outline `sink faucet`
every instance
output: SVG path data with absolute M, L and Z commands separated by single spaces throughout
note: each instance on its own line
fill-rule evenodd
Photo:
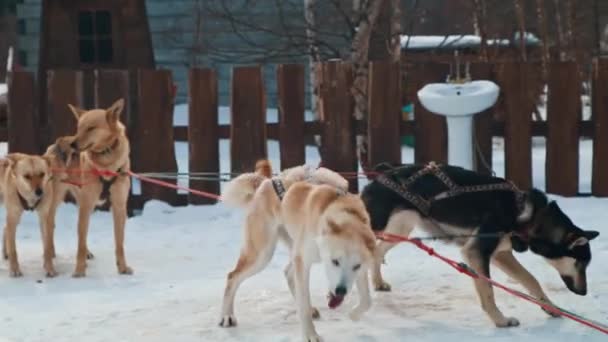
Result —
M 471 81 L 470 68 L 470 62 L 468 61 L 465 62 L 465 74 L 463 79 L 461 76 L 461 64 L 459 50 L 454 50 L 454 56 L 456 72 L 455 78 L 452 77 L 453 73 L 453 65 L 454 64 L 450 63 L 450 68 L 448 76 L 446 78 L 446 83 L 466 83 Z

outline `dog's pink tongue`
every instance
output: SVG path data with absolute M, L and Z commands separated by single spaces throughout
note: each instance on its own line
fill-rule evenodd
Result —
M 344 299 L 344 296 L 338 295 L 337 295 L 330 293 L 329 296 L 328 300 L 328 304 L 329 308 L 334 309 L 341 305 Z

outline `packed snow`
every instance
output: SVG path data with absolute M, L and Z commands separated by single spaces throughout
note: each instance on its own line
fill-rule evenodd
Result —
M 25 213 L 18 230 L 18 251 L 24 278 L 9 278 L 6 262 L 0 263 L 0 341 L 198 341 L 301 341 L 295 306 L 283 275 L 288 256 L 285 248 L 280 247 L 268 268 L 244 283 L 237 295 L 236 304 L 237 327 L 228 329 L 218 327 L 225 277 L 234 265 L 241 245 L 243 212 L 221 205 L 174 208 L 153 200 L 147 204 L 141 214 L 128 220 L 126 244 L 127 261 L 135 272 L 132 276 L 118 276 L 115 265 L 111 214 L 103 212 L 94 213 L 90 224 L 89 245 L 96 258 L 90 261 L 86 279 L 71 279 L 75 258 L 77 209 L 72 205 L 63 205 L 58 212 L 56 237 L 58 278 L 46 279 L 42 268 L 42 251 L 36 215 Z M 523 323 L 518 328 L 496 329 L 480 308 L 471 280 L 410 245 L 396 247 L 386 257 L 385 277 L 393 286 L 392 293 L 373 293 L 373 308 L 358 322 L 351 321 L 347 315 L 357 298 L 348 298 L 343 306 L 334 311 L 327 309 L 325 280 L 320 266 L 312 267 L 312 303 L 321 309 L 322 319 L 315 323 L 319 333 L 328 341 L 443 341 L 447 339 L 469 341 L 606 341 L 605 335 L 565 319 L 552 319 L 535 306 L 496 290 L 497 303 L 506 315 L 516 317 Z M 529 253 L 518 255 L 518 259 L 536 276 L 556 304 L 601 322 L 608 322 L 608 267 L 602 262 L 608 258 L 608 231 L 605 227 L 608 199 L 592 198 L 564 198 L 552 196 L 580 227 L 602 231 L 602 235 L 592 242 L 594 259 L 588 269 L 589 295 L 582 297 L 572 294 L 566 289 L 557 273 L 540 258 Z M 544 140 L 534 140 L 534 183 L 544 189 Z M 590 189 L 591 145 L 588 140 L 581 143 L 581 191 Z M 495 141 L 493 165 L 498 175 L 503 175 L 504 151 L 500 140 Z M 180 170 L 187 170 L 187 144 L 177 143 L 176 150 Z M 221 141 L 221 171 L 229 171 L 229 141 Z M 437 242 L 430 245 L 450 257 L 461 259 L 457 248 Z M 271 161 L 279 168 L 278 144 L 272 141 L 267 145 Z M 306 148 L 307 161 L 315 166 L 320 158 L 314 148 Z M 494 278 L 516 288 L 522 288 L 496 270 Z M 413 149 L 403 148 L 403 161 L 413 161 Z M 182 119 L 184 108 L 178 108 L 176 122 Z M 5 219 L 4 209 L 0 209 L 0 218 Z M 422 232 L 414 231 L 413 236 L 423 236 Z

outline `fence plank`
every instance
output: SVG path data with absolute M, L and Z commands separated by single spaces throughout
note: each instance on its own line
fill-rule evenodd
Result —
M 492 174 L 492 140 L 493 134 L 492 130 L 494 119 L 494 111 L 495 107 L 492 107 L 487 110 L 474 116 L 474 130 L 473 149 L 475 171 L 488 175 Z M 492 71 L 492 65 L 487 63 L 475 63 L 471 65 L 471 75 L 474 80 L 482 79 L 485 80 L 494 80 L 495 78 Z
M 592 114 L 595 131 L 594 133 L 593 150 L 592 189 L 593 196 L 608 196 L 608 95 L 608 81 L 608 58 L 598 58 L 593 61 L 592 86 Z
M 382 162 L 397 163 L 401 163 L 401 139 L 400 134 L 401 112 L 401 94 L 400 67 L 399 63 L 383 61 L 379 61 L 370 63 L 369 86 L 369 117 L 368 124 L 369 154 L 368 152 L 369 164 L 372 167 Z
M 523 189 L 529 189 L 532 185 L 531 140 L 531 116 L 532 110 L 535 104 L 529 100 L 527 93 L 530 89 L 527 80 L 527 72 L 534 72 L 532 66 L 521 63 L 505 63 L 499 77 L 499 83 L 501 87 L 505 105 L 505 172 L 506 178 L 511 180 L 519 187 Z
M 352 116 L 353 108 L 353 102 L 350 92 L 350 88 L 352 84 L 352 65 L 336 61 L 321 64 L 321 81 L 320 98 L 323 121 L 322 144 L 323 166 L 339 172 L 357 172 L 357 161 L 354 120 Z M 349 179 L 349 190 L 357 193 L 358 185 L 358 179 Z
M 233 69 L 232 81 L 230 150 L 231 156 L 231 171 L 237 173 L 253 171 L 256 161 L 267 156 L 266 131 L 266 103 L 262 70 L 258 65 L 253 67 L 237 67 Z
M 283 64 L 278 66 L 277 73 L 278 102 L 279 108 L 279 131 L 280 161 L 281 169 L 285 169 L 291 167 L 304 164 L 305 160 L 305 135 L 304 122 L 305 100 L 305 85 L 304 66 L 296 64 Z
M 127 123 L 130 123 L 131 105 L 131 99 L 129 95 L 130 89 L 129 74 L 129 70 L 112 70 L 105 69 L 101 70 L 95 70 L 95 85 L 94 89 L 95 99 L 94 106 L 97 108 L 108 108 L 116 101 L 121 98 L 125 100 L 125 108 L 120 118 L 121 122 L 128 127 Z
M 136 123 L 133 134 L 133 163 L 132 168 L 137 172 L 177 172 L 173 134 L 173 105 L 171 72 L 164 70 L 157 70 L 141 69 L 138 76 L 139 90 L 138 98 L 139 110 L 135 113 Z M 143 199 L 157 199 L 173 204 L 176 199 L 176 190 L 143 183 L 142 188 Z
M 218 122 L 218 92 L 217 73 L 211 69 L 190 69 L 189 74 L 189 93 L 188 97 L 189 119 L 188 139 L 189 145 L 189 172 L 200 172 L 219 173 L 219 145 Z M 220 192 L 220 181 L 191 180 L 188 182 L 191 188 L 216 194 Z M 192 204 L 214 204 L 215 200 L 189 194 L 188 202 Z
M 41 136 L 36 120 L 35 95 L 35 86 L 34 75 L 29 72 L 11 72 L 8 76 L 8 111 L 7 115 L 8 137 L 8 153 L 16 152 L 36 154 L 42 151 L 38 144 Z
M 565 196 L 576 196 L 578 192 L 579 168 L 579 132 L 578 123 L 581 117 L 581 103 L 580 94 L 581 84 L 577 64 L 573 62 L 555 63 L 550 66 L 548 85 L 548 98 L 547 111 L 548 131 L 546 147 L 546 164 L 545 168 L 546 178 L 546 191 Z
M 47 112 L 51 129 L 51 134 L 49 143 L 53 141 L 58 137 L 62 136 L 75 134 L 77 126 L 77 121 L 70 109 L 69 110 L 68 103 L 78 107 L 84 107 L 83 96 L 83 75 L 81 71 L 69 70 L 49 70 L 47 73 L 47 82 L 48 88 L 47 92 L 48 100 L 48 110 Z
M 447 163 L 447 126 L 445 117 L 434 114 L 428 111 L 422 106 L 417 95 L 414 102 L 416 127 L 415 140 L 415 159 L 416 163 L 425 163 L 431 161 L 442 163 Z M 440 82 L 444 82 L 449 72 L 447 64 L 433 63 L 422 63 L 416 65 L 414 70 L 409 70 L 410 81 L 415 83 L 418 91 L 425 85 L 429 83 Z

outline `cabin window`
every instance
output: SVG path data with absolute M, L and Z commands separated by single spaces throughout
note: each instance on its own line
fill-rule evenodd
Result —
M 79 57 L 82 64 L 107 64 L 113 62 L 112 20 L 111 13 L 108 11 L 98 10 L 100 11 L 79 11 L 78 16 Z

